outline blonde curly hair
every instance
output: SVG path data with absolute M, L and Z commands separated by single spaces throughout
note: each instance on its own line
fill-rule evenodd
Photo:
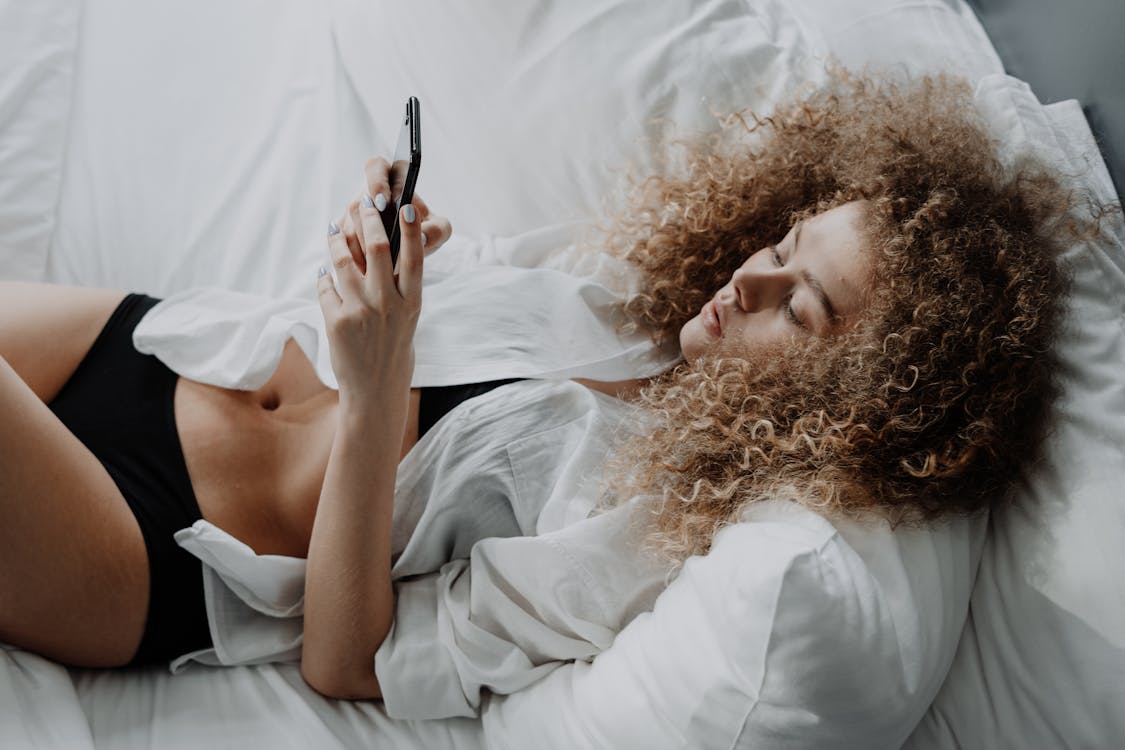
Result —
M 742 113 L 728 120 L 719 135 L 685 144 L 686 158 L 677 173 L 632 180 L 626 208 L 615 213 L 605 239 L 608 248 L 641 270 L 643 289 L 624 304 L 625 330 L 649 330 L 655 343 L 667 345 L 753 251 L 778 242 L 796 221 L 852 201 L 865 200 L 862 239 L 874 262 L 869 302 L 852 328 L 832 338 L 803 338 L 766 357 L 702 356 L 653 380 L 636 400 L 645 428 L 631 433 L 608 459 L 599 512 L 629 497 L 646 496 L 653 501 L 639 504 L 647 530 L 643 546 L 679 567 L 688 556 L 706 553 L 720 527 L 736 522 L 749 503 L 785 497 L 829 515 L 880 514 L 894 524 L 930 522 L 952 514 L 973 514 L 1001 500 L 1041 449 L 1055 388 L 1052 341 L 1059 327 L 1066 279 L 1058 261 L 1071 196 L 1045 166 L 1027 161 L 1012 175 L 999 164 L 994 144 L 976 115 L 966 81 L 939 75 L 899 84 L 833 70 L 826 85 L 759 118 Z

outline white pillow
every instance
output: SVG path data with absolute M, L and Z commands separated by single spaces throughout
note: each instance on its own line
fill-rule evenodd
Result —
M 972 600 L 970 617 L 952 670 L 937 700 L 909 743 L 911 748 L 953 747 L 1125 747 L 1125 541 L 1125 451 L 1125 227 L 1117 219 L 1109 242 L 1075 244 L 1066 255 L 1075 272 L 1067 329 L 1057 348 L 1064 362 L 1063 391 L 1046 460 L 1012 509 L 994 515 Z M 1046 157 L 1070 174 L 1076 186 L 1104 201 L 1114 199 L 1113 186 L 1078 104 L 1073 100 L 1042 107 L 1024 83 L 1000 75 L 981 81 L 976 97 L 998 137 L 1007 144 L 1007 163 L 1030 151 Z
M 805 23 L 820 30 L 826 48 L 845 66 L 858 70 L 866 66 L 889 66 L 915 74 L 937 71 L 956 72 L 974 81 L 986 75 L 1004 73 L 1003 65 L 980 23 L 967 3 L 962 0 L 795 0 L 791 6 Z
M 490 697 L 481 711 L 489 748 L 692 748 L 696 750 L 743 748 L 898 748 L 930 705 L 954 655 L 984 534 L 984 520 L 958 520 L 931 530 L 890 530 L 886 524 L 830 523 L 819 515 L 789 503 L 777 502 L 753 506 L 741 523 L 720 530 L 709 555 L 688 559 L 679 577 L 658 597 L 653 611 L 636 617 L 592 663 L 577 661 L 556 669 L 541 681 L 511 695 Z
M 73 2 L 27 2 L 8 0 L 0 2 L 0 278 L 9 279 L 40 280 L 43 276 L 48 247 L 54 227 L 71 104 L 74 56 L 82 4 Z
M 778 0 L 748 4 L 742 0 L 570 0 L 566 2 L 502 4 L 334 0 L 333 24 L 340 57 L 369 121 L 363 126 L 376 136 L 340 144 L 350 150 L 334 159 L 342 172 L 333 201 L 353 198 L 361 184 L 358 165 L 376 149 L 387 155 L 396 137 L 401 108 L 408 94 L 420 97 L 423 153 L 419 191 L 431 205 L 451 218 L 456 231 L 470 236 L 511 235 L 563 221 L 595 219 L 602 213 L 602 200 L 627 162 L 652 169 L 652 139 L 663 149 L 662 128 L 656 117 L 677 125 L 680 135 L 694 128 L 717 129 L 715 114 L 750 104 L 762 110 L 808 77 L 806 56 L 819 53 L 785 3 Z

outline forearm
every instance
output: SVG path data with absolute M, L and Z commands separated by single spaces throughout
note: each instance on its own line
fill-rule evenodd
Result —
M 366 165 L 370 194 L 349 206 L 346 224 L 354 230 L 346 233 L 334 222 L 328 226 L 328 247 L 336 278 L 323 266 L 318 271 L 317 290 L 340 396 L 337 427 L 311 533 L 306 575 L 302 676 L 315 689 L 329 696 L 351 698 L 382 697 L 374 672 L 374 656 L 390 629 L 394 618 L 394 594 L 390 574 L 394 484 L 405 431 L 414 358 L 413 341 L 421 305 L 423 251 L 418 211 L 409 203 L 399 209 L 400 247 L 397 276 L 382 218 L 372 198 L 389 196 L 389 163 L 375 159 Z
M 306 576 L 302 675 L 317 691 L 337 697 L 358 698 L 382 696 L 374 672 L 374 655 L 390 628 L 394 612 L 394 596 L 391 581 L 391 530 L 394 484 L 406 415 L 406 396 L 400 404 L 381 399 L 363 403 L 340 401 L 338 428 L 333 442 L 311 536 Z

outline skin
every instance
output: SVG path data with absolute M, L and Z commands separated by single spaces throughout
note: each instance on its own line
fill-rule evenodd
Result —
M 796 224 L 776 246 L 765 247 L 752 254 L 695 317 L 681 328 L 679 344 L 688 363 L 702 355 L 735 353 L 752 358 L 755 352 L 763 352 L 796 336 L 830 336 L 847 329 L 862 309 L 870 283 L 870 260 L 859 232 L 864 216 L 861 201 L 841 205 Z M 708 325 L 713 312 L 720 326 L 718 331 Z M 816 289 L 822 288 L 829 310 Z

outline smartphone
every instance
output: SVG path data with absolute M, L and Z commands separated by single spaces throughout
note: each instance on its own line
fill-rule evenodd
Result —
M 401 207 L 412 202 L 421 160 L 420 121 L 420 109 L 419 100 L 411 95 L 407 101 L 391 166 L 389 178 L 394 211 L 384 210 L 382 218 L 390 244 L 391 261 L 393 270 L 397 261 L 401 236 L 399 221 Z

